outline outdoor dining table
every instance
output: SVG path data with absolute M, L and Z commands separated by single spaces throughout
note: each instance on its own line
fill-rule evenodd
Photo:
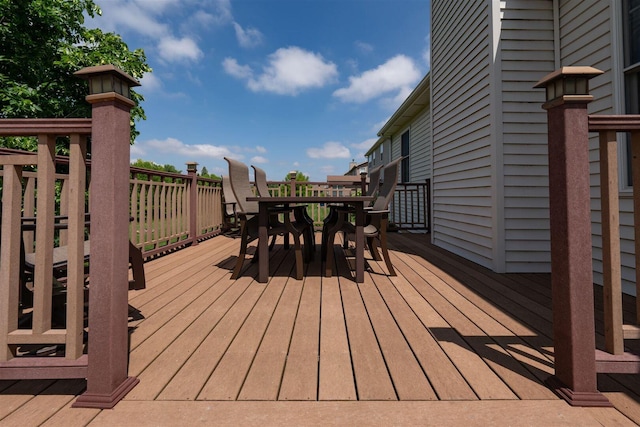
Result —
M 267 283 L 269 275 L 268 240 L 269 208 L 276 206 L 286 206 L 294 204 L 312 204 L 319 203 L 348 205 L 354 207 L 355 223 L 355 241 L 356 263 L 355 280 L 358 284 L 364 282 L 364 241 L 365 211 L 364 207 L 374 200 L 374 196 L 287 196 L 285 197 L 248 197 L 246 201 L 257 201 L 259 206 L 259 212 L 258 269 L 258 282 L 263 283 Z

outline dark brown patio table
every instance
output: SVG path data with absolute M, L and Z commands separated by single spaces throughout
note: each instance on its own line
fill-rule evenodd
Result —
M 276 206 L 287 206 L 293 204 L 313 204 L 318 203 L 339 204 L 337 203 L 353 206 L 355 217 L 355 229 L 356 263 L 355 281 L 358 283 L 364 282 L 364 237 L 365 215 L 364 207 L 374 200 L 373 196 L 289 196 L 285 197 L 248 197 L 246 201 L 257 201 L 259 206 L 259 230 L 258 253 L 259 260 L 258 273 L 258 283 L 267 283 L 269 275 L 268 242 L 268 236 L 267 229 L 269 221 L 269 208 Z

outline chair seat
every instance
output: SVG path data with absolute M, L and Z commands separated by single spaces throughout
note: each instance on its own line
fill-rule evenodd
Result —
M 68 262 L 68 246 L 61 246 L 53 249 L 53 268 L 59 268 L 64 267 Z M 35 268 L 36 260 L 36 252 L 32 253 L 25 253 L 25 264 L 27 268 L 32 270 Z M 84 255 L 85 260 L 89 259 L 90 249 L 90 240 L 86 240 L 83 245 Z

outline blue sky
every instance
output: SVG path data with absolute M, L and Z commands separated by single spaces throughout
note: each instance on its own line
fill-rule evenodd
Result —
M 132 160 L 139 158 L 185 170 L 185 161 L 195 161 L 217 175 L 225 174 L 228 166 L 222 157 L 227 156 L 264 168 L 270 180 L 282 180 L 290 170 L 300 170 L 313 181 L 324 181 L 327 175 L 340 175 L 347 172 L 350 160 L 365 161 L 364 154 L 377 139 L 377 132 L 429 69 L 429 0 L 95 0 L 104 13 L 86 24 L 119 33 L 131 49 L 143 48 L 154 73 L 145 75 L 138 90 L 145 98 L 143 105 L 148 119 L 138 123 L 139 136 L 131 151 Z

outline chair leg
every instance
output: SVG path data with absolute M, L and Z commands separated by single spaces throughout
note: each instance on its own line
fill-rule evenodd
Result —
M 335 236 L 338 231 L 340 231 L 344 223 L 344 219 L 343 216 L 338 214 L 335 223 L 329 225 L 326 235 L 326 244 L 325 267 L 325 277 L 331 277 L 333 272 L 333 255 Z
M 296 263 L 296 280 L 303 280 L 303 271 L 304 265 L 303 260 L 302 249 L 300 241 L 300 234 L 293 234 L 294 242 L 295 253 Z
M 374 261 L 380 261 L 381 259 L 378 249 L 377 241 L 375 237 L 367 237 L 367 245 Z
M 387 224 L 383 223 L 384 228 L 381 229 L 379 233 L 380 245 L 382 249 L 384 259 L 390 276 L 396 276 L 396 273 L 391 262 L 387 247 L 387 243 L 386 228 Z
M 335 234 L 331 233 L 332 234 L 327 234 L 325 245 L 326 245 L 325 252 L 323 252 L 324 257 L 325 261 L 325 277 L 331 277 L 333 270 L 333 259 L 334 257 L 333 250 Z
M 248 233 L 247 229 L 246 224 L 242 223 L 241 240 L 241 244 L 240 249 L 236 263 L 231 278 L 236 279 L 238 278 L 244 262 L 248 244 L 247 240 L 248 238 Z
M 290 221 L 289 217 L 285 217 L 285 221 L 284 223 L 289 233 L 293 236 L 296 262 L 296 279 L 302 280 L 303 276 L 303 270 L 304 266 L 303 262 L 302 249 L 300 241 L 300 235 L 302 234 Z

